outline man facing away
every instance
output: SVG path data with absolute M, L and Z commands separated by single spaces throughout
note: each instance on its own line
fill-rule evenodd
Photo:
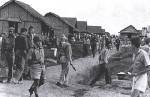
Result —
M 68 79 L 69 66 L 72 62 L 72 51 L 70 43 L 67 42 L 67 39 L 65 35 L 62 35 L 60 44 L 58 48 L 58 53 L 57 57 L 58 55 L 57 60 L 58 64 L 62 64 L 61 65 L 62 68 L 60 77 L 59 82 L 56 83 L 57 86 L 63 87 L 67 87 Z
M 13 34 L 14 34 L 14 30 L 15 30 L 12 26 L 11 28 L 10 26 L 8 35 L 4 38 L 3 37 L 2 44 L 2 48 L 1 49 L 2 55 L 0 56 L 5 57 L 8 67 L 8 77 L 7 82 L 10 83 L 12 79 L 13 75 L 13 71 L 14 59 L 14 52 L 15 42 L 15 38 Z M 3 57 L 2 59 L 4 59 Z

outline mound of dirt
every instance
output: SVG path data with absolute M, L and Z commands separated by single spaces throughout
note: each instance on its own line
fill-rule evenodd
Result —
M 112 75 L 115 75 L 119 72 L 123 72 L 127 70 L 128 70 L 132 63 L 132 52 L 130 48 L 122 48 L 121 51 L 116 53 L 112 55 L 109 61 L 108 67 L 110 68 Z M 98 63 L 95 64 L 91 66 L 90 66 L 83 71 L 83 72 L 78 74 L 77 76 L 78 78 L 76 79 L 80 79 L 78 82 L 78 83 L 83 84 L 89 84 L 92 79 L 96 76 L 98 71 L 100 70 L 100 65 L 99 67 Z M 115 57 L 117 57 L 117 59 L 112 59 Z

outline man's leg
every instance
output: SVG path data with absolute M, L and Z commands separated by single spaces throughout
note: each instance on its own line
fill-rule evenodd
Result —
M 92 78 L 92 81 L 90 83 L 91 86 L 95 84 L 97 80 L 98 81 L 104 74 L 104 69 L 105 69 L 102 63 L 101 65 L 100 63 L 99 70 L 94 78 L 93 80 Z
M 38 91 L 39 83 L 39 79 L 34 79 L 34 81 L 29 90 L 31 96 L 33 94 L 33 90 L 35 94 L 35 97 L 38 97 Z
M 17 65 L 16 78 L 18 81 L 19 81 L 22 76 L 24 69 L 25 62 L 25 58 L 21 56 L 20 56 L 16 65 Z
M 136 89 L 135 88 L 131 94 L 131 97 L 140 97 L 140 91 Z
M 62 65 L 61 63 L 62 69 L 60 77 L 59 82 L 56 83 L 56 85 L 61 86 L 66 85 L 68 80 L 67 81 L 67 77 L 69 69 L 68 65 L 65 63 L 63 63 Z
M 6 56 L 6 60 L 8 65 L 8 78 L 7 82 L 10 82 L 13 76 L 13 59 L 11 53 L 7 52 Z
M 39 83 L 39 87 L 43 85 L 45 82 L 45 71 L 42 71 L 41 74 Z
M 109 68 L 106 68 L 105 66 L 105 78 L 106 84 L 111 84 L 111 76 Z
M 69 63 L 66 63 L 65 71 L 64 78 L 64 84 L 67 85 L 68 83 L 68 77 L 69 67 Z

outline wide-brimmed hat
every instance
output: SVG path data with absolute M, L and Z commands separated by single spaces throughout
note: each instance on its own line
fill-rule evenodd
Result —
M 14 27 L 10 27 L 9 30 L 10 31 L 11 29 L 11 31 L 16 29 Z

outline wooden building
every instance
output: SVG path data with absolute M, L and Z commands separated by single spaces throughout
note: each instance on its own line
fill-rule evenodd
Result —
M 126 37 L 130 38 L 134 36 L 138 36 L 140 34 L 136 28 L 132 25 L 129 25 L 129 26 L 125 28 L 118 33 L 120 33 L 120 37 Z
M 14 0 L 10 0 L 0 7 L 0 30 L 1 34 L 2 32 L 6 33 L 8 32 L 8 28 L 11 27 L 15 27 L 15 32 L 17 33 L 21 31 L 19 30 L 23 27 L 27 28 L 27 29 L 31 26 L 33 26 L 35 28 L 35 32 L 39 34 L 43 33 L 47 33 L 51 32 L 51 28 L 52 29 L 48 23 L 42 15 L 35 10 L 29 5 L 19 1 Z
M 87 31 L 92 34 L 98 35 L 102 35 L 106 32 L 103 32 L 106 30 L 101 29 L 101 26 L 87 26 Z
M 78 38 L 76 37 L 80 36 L 79 33 L 80 32 L 78 28 L 77 30 L 77 23 L 77 18 L 71 17 L 60 17 L 69 24 L 73 26 L 75 28 L 76 28 L 75 30 L 74 28 L 72 32 L 74 33 L 71 33 L 70 33 L 68 37 L 70 39 L 73 37 Z M 79 39 L 77 39 L 77 40 L 78 40 Z
M 87 22 L 85 21 L 77 21 L 77 27 L 81 33 L 87 33 Z
M 77 27 L 80 33 L 79 33 L 77 37 L 79 37 L 79 39 L 83 38 L 84 36 L 88 36 L 89 34 L 87 31 L 87 21 L 77 21 Z
M 68 23 L 74 27 L 75 28 L 77 28 L 77 18 L 69 17 L 60 17 L 63 19 Z
M 51 12 L 50 12 L 46 14 L 45 13 L 45 17 L 49 23 L 50 26 L 54 28 L 55 28 L 54 31 L 54 36 L 58 36 L 58 37 L 63 34 L 65 34 L 67 37 L 70 33 L 74 33 L 73 32 L 78 30 L 76 29 L 74 25 L 73 27 L 73 24 L 69 23 L 63 19 L 59 16 Z

